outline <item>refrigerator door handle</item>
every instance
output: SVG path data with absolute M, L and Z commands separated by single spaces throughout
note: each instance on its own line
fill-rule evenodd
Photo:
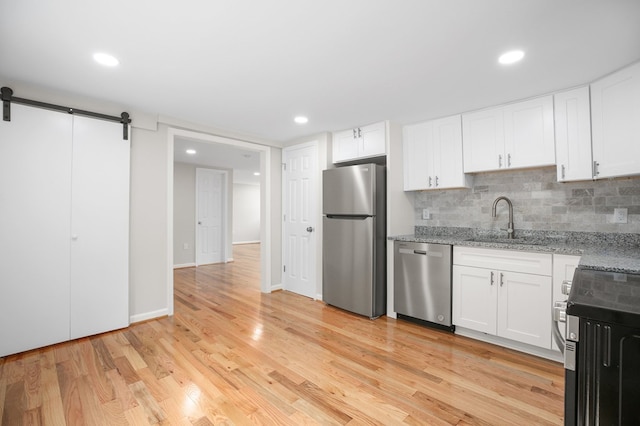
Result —
M 329 219 L 353 220 L 364 220 L 368 218 L 374 216 L 364 215 L 342 215 L 326 214 L 326 217 Z

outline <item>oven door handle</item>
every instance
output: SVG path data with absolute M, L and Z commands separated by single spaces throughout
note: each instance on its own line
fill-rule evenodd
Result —
M 554 319 L 552 323 L 552 334 L 555 342 L 562 354 L 564 354 L 565 348 L 565 340 L 562 336 L 560 332 L 558 323 L 559 322 Z
M 555 342 L 562 354 L 564 354 L 566 341 L 563 337 L 560 332 L 559 326 L 559 322 L 566 323 L 566 301 L 564 302 L 555 302 L 552 311 L 552 335 Z

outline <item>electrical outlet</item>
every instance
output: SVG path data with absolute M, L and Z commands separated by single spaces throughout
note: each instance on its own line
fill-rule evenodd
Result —
M 613 219 L 613 223 L 627 223 L 628 221 L 628 209 L 626 208 L 615 208 L 614 210 Z
M 183 245 L 183 249 L 186 250 L 188 250 L 189 246 L 188 243 L 184 243 Z
M 423 209 L 422 214 L 422 219 L 425 220 L 429 220 L 430 218 L 430 214 L 429 209 Z

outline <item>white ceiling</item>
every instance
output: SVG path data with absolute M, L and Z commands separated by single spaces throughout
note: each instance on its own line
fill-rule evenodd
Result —
M 200 142 L 184 138 L 175 138 L 174 145 L 174 162 L 180 162 L 209 167 L 225 169 L 233 169 L 233 182 L 238 183 L 260 185 L 260 176 L 253 175 L 260 172 L 260 152 L 242 149 L 236 147 L 231 145 L 206 142 Z M 196 150 L 196 154 L 192 155 L 186 153 L 187 148 Z
M 119 0 L 99 1 L 77 0 L 4 0 L 0 2 L 0 84 L 19 82 L 95 98 L 127 107 L 130 111 L 143 111 L 261 138 L 278 144 L 318 132 L 339 130 L 387 119 L 403 124 L 457 113 L 579 85 L 640 59 L 640 0 L 181 0 Z M 497 55 L 516 46 L 526 51 L 525 60 L 509 69 L 496 64 Z M 119 57 L 121 65 L 111 70 L 93 63 L 93 52 L 107 51 Z M 308 125 L 296 125 L 292 119 L 297 113 L 309 116 Z

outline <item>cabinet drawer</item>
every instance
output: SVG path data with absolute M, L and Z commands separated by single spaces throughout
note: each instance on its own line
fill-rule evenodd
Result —
M 483 248 L 455 246 L 454 251 L 453 263 L 457 265 L 470 266 L 489 269 L 497 269 L 501 270 L 549 276 L 552 276 L 552 255 L 547 253 L 542 253 L 524 252 L 512 250 L 487 249 Z

